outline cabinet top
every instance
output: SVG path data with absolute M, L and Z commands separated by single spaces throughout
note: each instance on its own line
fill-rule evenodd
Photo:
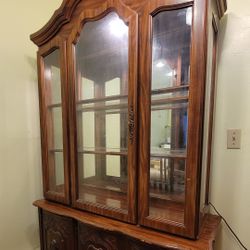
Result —
M 38 46 L 40 46 L 46 43 L 47 42 L 58 33 L 62 26 L 70 22 L 72 18 L 72 16 L 77 6 L 83 0 L 63 0 L 63 1 L 60 7 L 55 11 L 53 15 L 47 23 L 41 29 L 34 33 L 30 35 L 30 39 Z M 134 8 L 138 9 L 138 7 L 144 4 L 148 1 L 146 0 L 132 0 L 134 1 L 128 0 L 116 0 L 123 4 L 127 4 L 128 5 L 132 8 Z M 223 17 L 223 16 L 227 9 L 227 0 L 213 0 L 217 2 L 218 14 L 219 18 Z M 100 0 L 88 0 L 91 2 L 100 2 Z M 189 2 L 188 0 L 186 1 Z

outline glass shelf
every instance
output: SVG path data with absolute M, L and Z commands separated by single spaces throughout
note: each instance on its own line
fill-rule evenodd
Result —
M 149 211 L 148 218 L 157 221 L 169 221 L 182 224 L 184 223 L 185 191 L 186 181 L 185 179 L 186 169 L 186 159 L 188 117 L 189 88 L 190 76 L 190 51 L 191 27 L 185 23 L 186 12 L 191 10 L 191 8 L 180 9 L 160 12 L 153 17 L 153 36 L 152 55 L 151 98 L 151 131 L 150 136 L 151 140 L 150 153 L 149 180 Z M 173 18 L 177 22 L 170 22 Z
M 128 159 L 129 155 L 128 144 L 128 105 L 129 101 L 128 90 L 128 34 L 128 27 L 115 12 L 111 12 L 99 20 L 85 23 L 75 50 L 76 56 L 76 77 L 77 81 L 76 88 L 77 143 L 78 193 L 77 202 L 87 205 L 91 209 L 115 209 L 124 214 L 128 214 Z M 124 33 L 119 37 L 111 36 L 107 30 L 112 23 L 119 24 Z M 90 41 L 90 37 L 97 37 Z M 117 46 L 113 46 L 115 39 Z
M 125 148 L 118 148 L 96 147 L 97 148 L 89 147 L 85 147 L 82 149 L 78 149 L 78 153 L 92 154 L 96 154 L 111 155 L 125 155 L 125 157 L 128 153 L 127 149 Z

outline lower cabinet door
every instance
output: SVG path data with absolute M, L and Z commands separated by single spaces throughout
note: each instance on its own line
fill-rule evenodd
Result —
M 78 223 L 78 249 L 81 250 L 116 250 L 125 249 L 122 247 L 123 241 L 123 240 L 121 236 L 115 233 L 111 233 L 107 231 L 90 226 L 82 223 Z
M 168 248 L 162 248 L 157 246 L 144 243 L 140 242 L 140 241 L 129 238 L 128 238 L 125 244 L 126 244 L 126 247 L 123 249 L 132 250 L 179 250 L 175 248 L 176 249 Z
M 137 240 L 135 240 L 127 236 L 118 233 L 107 231 L 90 226 L 82 223 L 78 223 L 78 249 L 81 250 L 170 250 L 170 248 L 163 248 L 152 245 L 146 244 Z M 177 250 L 176 248 L 173 250 Z
M 66 217 L 60 216 L 44 211 L 42 213 L 42 228 L 41 235 L 42 245 L 41 249 L 46 250 L 76 250 L 76 241 L 75 239 L 76 235 L 75 230 L 75 224 L 74 220 L 71 219 Z

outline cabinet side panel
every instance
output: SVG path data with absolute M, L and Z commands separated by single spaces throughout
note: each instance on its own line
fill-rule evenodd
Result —
M 202 166 L 201 189 L 200 205 L 201 215 L 208 212 L 207 208 L 209 196 L 209 183 L 210 169 L 212 153 L 211 151 L 213 140 L 212 136 L 213 132 L 213 123 L 214 125 L 213 116 L 214 108 L 215 104 L 216 82 L 216 68 L 217 46 L 217 37 L 218 31 L 216 23 L 216 18 L 212 10 L 212 5 L 210 10 L 208 18 L 208 39 L 207 62 L 206 82 L 205 97 L 204 125 L 203 144 Z

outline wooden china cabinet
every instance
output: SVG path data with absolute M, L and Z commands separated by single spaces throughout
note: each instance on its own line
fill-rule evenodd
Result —
M 61 249 L 69 250 L 80 249 L 92 250 L 129 249 L 212 249 L 220 219 L 208 214 L 209 172 L 210 167 L 216 71 L 216 57 L 218 22 L 226 10 L 226 0 L 64 0 L 61 6 L 46 25 L 39 31 L 31 35 L 31 39 L 38 47 L 38 62 L 41 128 L 44 200 L 33 202 L 39 209 L 41 248 L 46 250 Z

